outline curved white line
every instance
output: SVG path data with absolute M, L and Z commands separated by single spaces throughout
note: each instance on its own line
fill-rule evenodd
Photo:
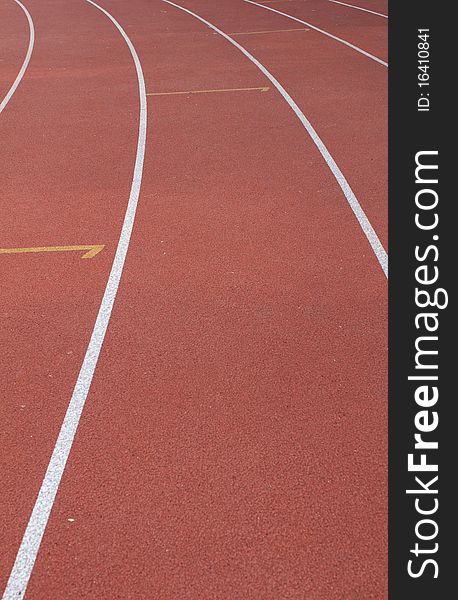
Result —
M 370 13 L 379 16 L 383 18 L 388 19 L 388 16 L 384 14 L 373 11 L 365 8 L 350 4 L 345 3 L 338 0 L 328 0 L 328 1 L 348 7 L 353 9 L 362 11 Z
M 364 212 L 347 181 L 324 144 L 311 124 L 295 102 L 275 77 L 252 55 L 242 46 L 228 35 L 206 20 L 193 12 L 168 0 L 161 0 L 189 14 L 200 21 L 227 40 L 242 52 L 273 84 L 292 109 L 310 136 L 326 162 L 343 192 L 365 235 L 369 242 L 380 265 L 385 275 L 388 276 L 388 256 L 376 233 Z
M 15 80 L 4 98 L 0 104 L 0 113 L 3 111 L 19 85 L 24 75 L 30 61 L 34 45 L 35 35 L 33 20 L 30 14 L 24 5 L 18 0 L 14 0 L 22 10 L 27 18 L 29 29 L 29 42 L 27 52 L 20 70 Z
M 121 26 L 107 11 L 91 0 L 86 0 L 105 14 L 114 24 L 124 39 L 131 53 L 136 70 L 138 81 L 140 105 L 138 141 L 132 185 L 125 215 L 113 263 L 91 337 L 75 387 L 54 449 L 35 504 L 20 546 L 2 600 L 18 600 L 24 596 L 62 476 L 66 465 L 92 380 L 111 315 L 128 249 L 137 207 L 141 184 L 146 141 L 147 117 L 147 102 L 145 84 L 141 64 L 134 46 Z
M 264 9 L 278 14 L 290 19 L 308 26 L 308 27 L 349 47 L 363 55 L 388 68 L 388 63 L 377 57 L 369 53 L 355 45 L 315 26 L 308 22 L 304 21 L 289 14 L 279 11 L 275 9 L 258 3 L 251 0 L 245 0 L 243 1 Z

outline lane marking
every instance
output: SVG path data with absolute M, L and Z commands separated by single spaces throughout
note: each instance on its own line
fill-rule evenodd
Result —
M 19 85 L 24 75 L 29 63 L 33 51 L 35 36 L 34 24 L 30 14 L 24 5 L 18 0 L 14 0 L 22 10 L 27 18 L 29 29 L 29 43 L 23 63 L 19 72 L 15 80 L 4 98 L 0 104 L 0 113 L 3 111 Z
M 343 44 L 351 48 L 359 53 L 384 66 L 388 68 L 388 63 L 377 57 L 369 53 L 355 45 L 313 25 L 305 21 L 283 12 L 277 10 L 259 3 L 252 0 L 243 0 L 243 1 L 267 10 L 278 14 L 307 26 L 314 30 Z
M 86 0 L 110 19 L 125 41 L 131 53 L 137 74 L 139 94 L 139 121 L 138 140 L 132 184 L 123 224 L 111 270 L 97 317 L 76 384 L 49 463 L 19 549 L 2 600 L 21 600 L 24 596 L 41 542 L 70 452 L 97 364 L 115 300 L 128 249 L 136 213 L 141 184 L 146 142 L 147 118 L 147 102 L 145 84 L 141 64 L 134 46 L 122 27 L 109 12 L 91 0 Z
M 0 248 L 0 254 L 36 253 L 49 252 L 83 251 L 86 251 L 81 258 L 84 259 L 90 259 L 94 257 L 104 249 L 105 245 L 78 245 L 74 246 L 56 246 L 40 247 L 18 248 Z
M 325 145 L 311 124 L 298 106 L 281 84 L 257 59 L 235 40 L 211 23 L 190 10 L 168 0 L 161 0 L 164 2 L 192 16 L 220 35 L 233 45 L 249 59 L 273 84 L 296 115 L 309 135 L 321 154 L 335 178 L 360 225 L 386 277 L 388 277 L 388 256 L 376 233 L 363 210 L 349 184 L 342 173 Z
M 358 10 L 370 13 L 379 16 L 383 18 L 388 19 L 388 15 L 387 15 L 380 13 L 364 8 L 354 5 L 345 3 L 338 0 L 328 0 L 328 1 Z
M 289 32 L 302 31 L 310 31 L 310 29 L 306 28 L 293 28 L 289 29 L 285 29 L 271 30 L 260 31 L 242 32 L 230 33 L 229 35 L 233 36 L 248 35 L 266 34 L 275 33 Z
M 247 91 L 254 91 L 267 92 L 269 89 L 269 87 L 262 87 L 238 88 L 217 89 L 213 89 L 193 90 L 185 91 L 163 92 L 147 93 L 147 96 L 157 96 L 180 95 L 198 94 L 211 93 L 228 92 Z

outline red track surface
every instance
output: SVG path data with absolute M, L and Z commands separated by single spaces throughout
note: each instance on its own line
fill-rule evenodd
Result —
M 113 314 L 84 413 L 28 588 L 27 598 L 178 598 L 350 600 L 386 598 L 386 280 L 342 193 L 313 143 L 277 91 L 269 91 L 149 97 L 148 146 L 136 225 Z M 138 89 L 132 59 L 119 33 L 99 11 L 81 0 L 27 0 L 36 28 L 35 50 L 26 76 L 0 119 L 2 140 L 2 247 L 105 243 L 106 249 L 90 262 L 75 254 L 0 255 L 2 320 L 1 489 L 0 521 L 4 523 L 0 567 L 1 587 L 6 583 L 56 439 L 86 349 L 114 255 L 131 182 L 138 123 Z M 285 32 L 236 38 L 279 79 L 313 124 L 343 171 L 384 244 L 386 240 L 386 69 L 315 32 Z M 104 4 L 127 31 L 141 59 L 148 92 L 253 87 L 270 84 L 239 51 L 191 17 L 159 1 L 123 0 Z M 278 6 L 384 58 L 386 51 L 386 20 L 315 0 Z M 187 1 L 185 5 L 228 33 L 295 28 L 292 21 L 239 1 Z M 0 92 L 7 89 L 20 66 L 27 43 L 26 23 L 14 4 L 1 3 L 1 32 L 7 31 L 6 70 L 0 61 Z
M 385 15 L 388 15 L 388 0 L 350 0 L 346 3 L 347 4 L 357 6 L 378 12 Z M 339 0 L 343 2 L 344 0 Z M 341 9 L 344 10 L 344 8 Z
M 387 42 L 386 38 L 387 26 L 386 22 L 379 17 L 340 5 L 338 6 L 326 0 L 294 0 L 290 2 L 284 2 L 278 1 L 264 5 L 308 22 L 313 25 L 362 48 L 366 51 L 386 61 L 387 57 Z M 327 54 L 340 59 L 341 69 L 355 67 L 346 65 L 347 60 L 351 60 L 351 49 L 344 51 L 337 43 L 328 42 L 332 44 Z M 272 13 L 278 27 L 297 27 L 298 23 L 278 14 Z M 269 12 L 255 6 L 249 5 L 257 21 L 259 17 L 259 12 Z M 302 54 L 302 60 L 309 59 L 309 53 Z M 205 0 L 200 0 L 201 5 L 206 4 Z M 366 60 L 362 56 L 360 60 Z M 312 47 L 309 52 L 313 52 Z M 320 34 L 311 34 L 315 36 Z M 354 4 L 358 4 L 357 0 Z
M 28 28 L 27 21 L 19 6 L 13 2 L 0 2 L 0 9 L 0 102 L 2 101 L 16 77 L 24 58 L 27 49 L 28 39 Z

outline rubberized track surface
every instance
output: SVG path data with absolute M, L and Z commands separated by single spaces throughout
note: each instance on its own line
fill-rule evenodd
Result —
M 386 278 L 339 185 L 312 140 L 280 94 L 248 58 L 196 18 L 160 0 L 101 1 L 126 32 L 138 54 L 149 94 L 146 155 L 135 225 L 111 319 L 73 445 L 28 585 L 26 598 L 226 598 L 334 600 L 386 599 Z M 138 78 L 128 45 L 108 17 L 84 0 L 26 0 L 36 33 L 32 58 L 21 83 L 0 116 L 2 248 L 19 248 L 103 244 L 105 249 L 89 261 L 76 252 L 0 254 L 1 347 L 0 520 L 3 524 L 0 558 L 1 589 L 6 587 L 85 355 L 110 272 L 131 189 L 139 126 Z M 329 38 L 267 10 L 236 0 L 177 0 L 179 4 L 229 34 L 278 79 L 315 128 L 353 190 L 386 249 L 386 68 Z M 386 60 L 386 19 L 322 0 L 265 3 L 322 28 Z M 14 1 L 0 1 L 0 103 L 21 68 L 30 38 L 26 18 Z M 387 14 L 385 1 L 354 0 L 356 5 Z

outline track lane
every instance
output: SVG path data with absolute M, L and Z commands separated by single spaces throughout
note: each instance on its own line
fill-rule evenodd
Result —
M 377 235 L 343 174 L 316 131 L 296 103 L 277 79 L 249 52 L 231 37 L 203 18 L 189 10 L 168 0 L 162 0 L 167 4 L 185 12 L 212 29 L 235 47 L 259 69 L 262 73 L 273 85 L 293 111 L 319 151 L 334 176 L 369 243 L 385 275 L 388 276 L 388 257 Z
M 297 23 L 301 21 L 309 26 L 321 29 L 323 33 L 318 32 L 317 36 L 325 34 L 339 38 L 332 41 L 336 44 L 347 45 L 354 45 L 354 48 L 348 47 L 348 52 L 367 53 L 366 58 L 383 67 L 387 67 L 388 56 L 387 31 L 387 25 L 386 21 L 364 12 L 351 10 L 341 10 L 331 3 L 324 0 L 310 0 L 306 2 L 296 1 L 285 4 L 265 4 L 251 0 L 241 0 L 253 5 L 260 11 L 273 12 L 284 22 Z
M 297 103 L 314 127 L 344 174 L 385 248 L 388 244 L 387 221 L 387 71 L 355 53 L 346 54 L 345 48 L 322 36 L 309 36 L 309 32 L 280 32 L 272 34 L 236 38 L 274 74 Z M 285 23 L 282 17 L 248 4 L 242 14 L 238 5 L 228 2 L 210 6 L 204 1 L 194 0 L 185 4 L 227 32 L 232 32 L 281 29 Z M 346 59 L 342 61 L 342 52 Z
M 129 53 L 103 19 L 93 19 L 93 8 L 78 1 L 31 2 L 29 6 L 34 15 L 37 37 L 32 61 L 18 93 L 2 116 L 2 137 L 5 141 L 1 162 L 2 198 L 1 203 L 2 247 L 24 247 L 103 242 L 106 248 L 95 259 L 85 260 L 75 253 L 2 255 L 0 262 L 2 277 L 0 303 L 2 307 L 1 420 L 9 425 L 1 430 L 1 488 L 0 521 L 8 524 L 2 533 L 2 549 L 0 563 L 0 587 L 4 588 L 47 465 L 80 368 L 110 270 L 132 179 L 132 163 L 126 162 L 126 156 L 135 156 L 138 111 L 135 74 Z
M 327 0 L 335 4 L 340 5 L 347 8 L 354 10 L 358 10 L 372 14 L 379 17 L 387 19 L 388 15 L 386 14 L 371 10 L 358 5 L 345 3 L 338 0 Z
M 369 10 L 377 11 L 388 15 L 388 0 L 349 0 L 348 4 L 353 4 L 365 8 Z
M 141 186 L 146 143 L 147 105 L 145 85 L 140 61 L 133 45 L 123 29 L 110 13 L 91 0 L 86 1 L 99 10 L 112 22 L 126 42 L 135 65 L 139 89 L 139 130 L 132 184 L 121 231 L 112 266 L 91 336 L 77 380 L 56 443 L 20 546 L 3 596 L 5 600 L 21 598 L 25 593 L 63 474 L 84 407 L 110 320 L 112 310 L 116 297 L 133 229 Z
M 27 69 L 33 51 L 34 41 L 34 27 L 32 18 L 26 7 L 18 0 L 14 0 L 15 4 L 22 12 L 22 18 L 25 17 L 28 28 L 28 43 L 26 46 L 25 55 L 16 76 L 9 87 L 7 87 L 12 66 L 17 61 L 15 56 L 12 60 L 11 49 L 17 49 L 17 43 L 11 43 L 10 35 L 14 35 L 14 38 L 18 38 L 18 31 L 15 26 L 16 16 L 13 16 L 6 7 L 2 7 L 0 15 L 0 21 L 2 29 L 2 42 L 0 42 L 0 54 L 1 58 L 0 73 L 0 81 L 4 90 L 0 89 L 0 114 L 4 110 L 18 87 Z M 9 26 L 10 28 L 13 20 L 13 34 L 8 32 Z
M 97 373 L 29 587 L 29 597 L 104 598 L 120 597 L 279 598 L 326 598 L 383 597 L 386 592 L 384 518 L 385 460 L 385 280 L 354 232 L 354 223 L 323 160 L 279 97 L 269 92 L 258 97 L 247 93 L 237 101 L 223 93 L 151 98 L 153 140 L 146 158 L 143 197 L 121 287 Z M 158 4 L 135 1 L 118 3 L 115 13 L 141 53 L 148 91 L 262 85 L 262 78 L 244 58 L 210 32 Z

